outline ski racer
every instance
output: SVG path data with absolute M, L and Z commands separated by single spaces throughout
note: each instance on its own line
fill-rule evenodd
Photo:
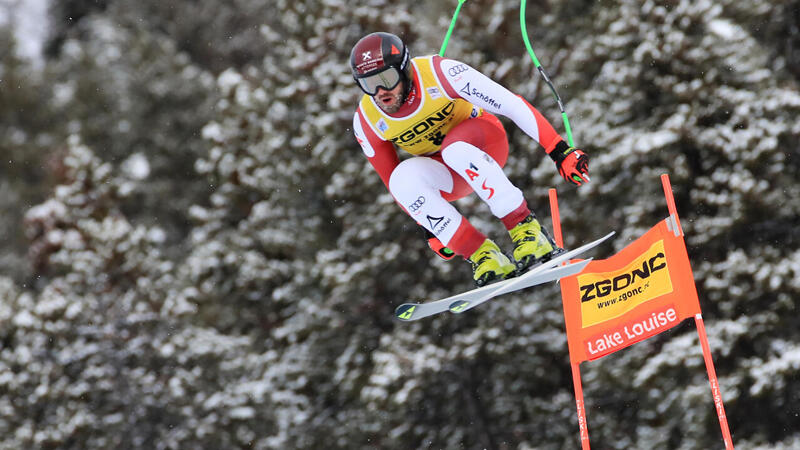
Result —
M 350 66 L 356 82 L 364 93 L 354 116 L 353 132 L 364 153 L 394 198 L 416 222 L 427 230 L 431 247 L 446 259 L 457 253 L 471 263 L 475 282 L 480 286 L 515 275 L 562 252 L 530 210 L 521 190 L 514 186 L 502 170 L 508 156 L 509 146 L 505 130 L 495 114 L 506 116 L 541 146 L 554 161 L 561 177 L 578 186 L 588 181 L 588 156 L 581 150 L 569 146 L 542 114 L 526 101 L 467 64 L 435 55 L 411 58 L 408 48 L 398 36 L 378 31 L 363 37 L 354 46 L 350 55 Z M 491 213 L 502 221 L 514 242 L 513 261 L 501 251 L 497 244 L 475 228 L 450 202 L 474 191 L 489 206 Z M 396 147 L 413 155 L 401 162 Z

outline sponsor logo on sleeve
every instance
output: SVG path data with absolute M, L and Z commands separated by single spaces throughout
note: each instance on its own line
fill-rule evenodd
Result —
M 497 109 L 501 109 L 502 105 L 490 96 L 481 92 L 477 89 L 471 87 L 469 81 L 459 92 L 469 97 L 474 97 L 481 100 L 487 104 Z
M 470 83 L 468 82 L 459 92 L 466 95 L 467 96 L 471 96 L 471 92 Z
M 448 75 L 451 77 L 455 77 L 459 75 L 468 71 L 469 71 L 469 67 L 465 64 L 458 64 L 448 69 Z
M 447 69 L 446 73 L 450 83 L 455 83 L 460 82 L 463 78 L 463 74 L 469 71 L 471 69 L 465 64 L 457 64 Z
M 426 217 L 429 222 L 430 228 L 435 236 L 439 236 L 451 223 L 451 219 L 449 218 L 445 219 L 444 217 L 434 217 L 427 215 Z
M 426 200 L 424 196 L 419 196 L 413 203 L 408 206 L 408 211 L 415 215 L 419 214 L 422 207 L 425 204 Z

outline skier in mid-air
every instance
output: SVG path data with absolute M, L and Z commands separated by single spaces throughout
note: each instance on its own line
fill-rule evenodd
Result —
M 509 118 L 530 137 L 539 143 L 554 161 L 561 176 L 576 186 L 588 181 L 588 156 L 581 150 L 569 146 L 542 114 L 521 97 L 516 95 L 467 64 L 435 55 L 411 58 L 408 49 L 400 38 L 390 33 L 377 32 L 361 38 L 351 50 L 350 66 L 356 82 L 364 93 L 354 117 L 353 131 L 366 156 L 392 195 L 411 217 L 429 232 L 431 246 L 442 256 L 447 256 L 447 248 L 472 263 L 474 281 L 479 286 L 512 276 L 549 259 L 562 251 L 543 228 L 529 208 L 521 190 L 513 185 L 502 170 L 508 156 L 509 144 L 503 126 L 494 114 L 499 114 Z M 475 228 L 449 202 L 475 191 L 508 230 L 514 245 L 512 262 L 493 241 Z M 395 146 L 410 153 L 413 157 L 400 162 Z

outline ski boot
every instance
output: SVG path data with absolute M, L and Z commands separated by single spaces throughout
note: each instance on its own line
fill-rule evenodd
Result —
M 494 281 L 501 280 L 515 275 L 515 266 L 511 261 L 492 240 L 486 239 L 476 252 L 470 256 L 468 260 L 471 264 L 473 269 L 473 277 L 477 286 L 482 287 Z
M 510 236 L 514 243 L 515 247 L 513 253 L 513 257 L 516 262 L 516 269 L 518 274 L 523 273 L 531 267 L 545 262 L 565 251 L 556 245 L 554 241 L 547 232 L 536 219 L 534 215 L 531 214 L 509 231 Z

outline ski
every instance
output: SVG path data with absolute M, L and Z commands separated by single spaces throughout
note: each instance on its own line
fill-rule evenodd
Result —
M 509 283 L 492 292 L 486 294 L 481 297 L 473 297 L 473 299 L 462 299 L 451 302 L 447 309 L 451 312 L 460 314 L 498 296 L 530 287 L 558 280 L 562 278 L 574 275 L 582 271 L 585 266 L 593 259 L 589 258 L 578 262 L 552 268 L 542 273 L 529 277 L 527 273 L 515 278 L 508 280 Z
M 484 298 L 491 298 L 505 292 L 505 288 L 519 281 L 524 281 L 527 287 L 548 282 L 574 274 L 583 269 L 582 265 L 576 272 L 573 264 L 565 266 L 553 268 L 549 266 L 541 268 L 551 270 L 530 271 L 518 277 L 505 280 L 443 299 L 426 303 L 406 303 L 398 307 L 395 312 L 397 318 L 404 321 L 410 321 L 417 320 L 450 310 L 452 305 L 457 303 L 464 304 L 470 304 Z
M 396 308 L 395 315 L 401 321 L 414 321 L 450 310 L 451 305 L 460 312 L 473 307 L 497 295 L 551 281 L 578 273 L 583 267 L 576 272 L 570 273 L 570 270 L 576 270 L 575 263 L 553 269 L 564 262 L 595 247 L 611 237 L 616 233 L 612 232 L 601 238 L 577 248 L 566 252 L 538 266 L 519 276 L 449 297 L 444 299 L 426 303 L 404 303 Z M 472 306 L 463 310 L 465 304 L 455 304 L 458 302 L 469 302 Z M 517 286 L 511 290 L 505 290 L 513 285 Z M 560 271 L 550 273 L 548 269 Z

